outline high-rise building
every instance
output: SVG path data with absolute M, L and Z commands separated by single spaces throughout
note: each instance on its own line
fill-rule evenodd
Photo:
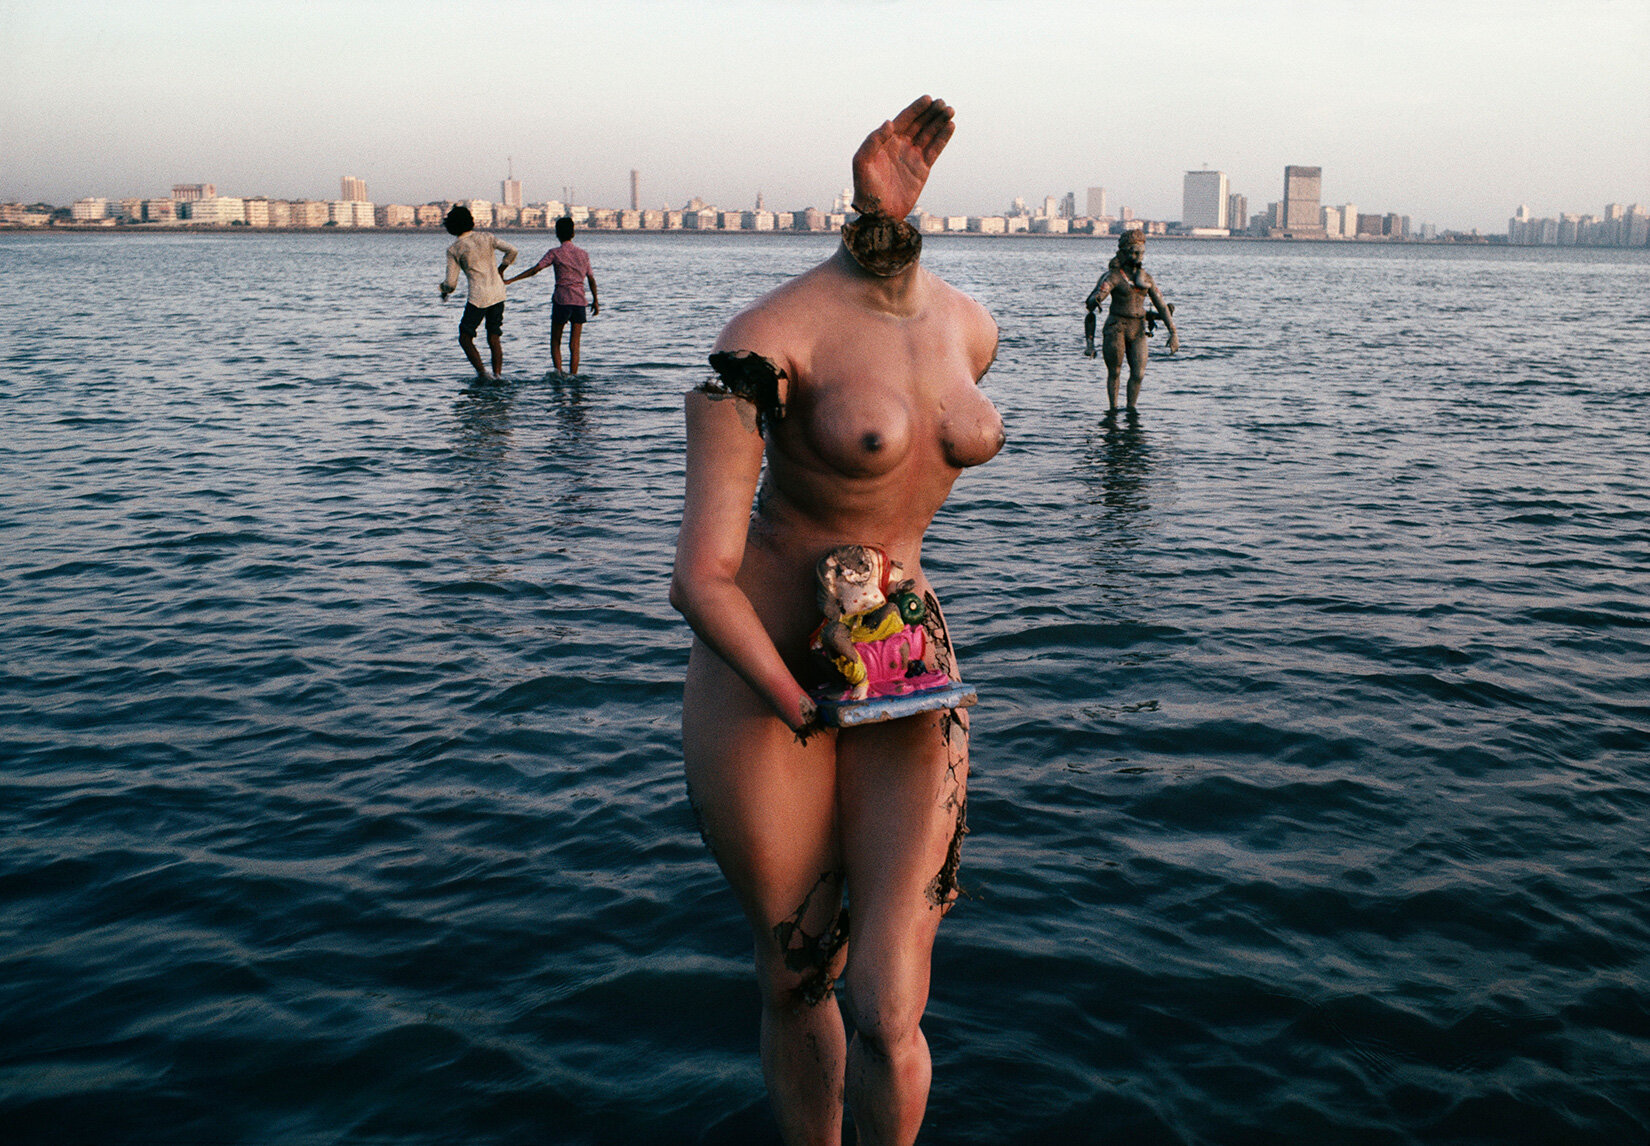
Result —
M 356 202 L 363 202 L 368 200 L 367 188 L 364 180 L 346 174 L 340 178 L 341 193 L 340 200 Z
M 501 192 L 500 201 L 503 206 L 516 209 L 517 213 L 523 207 L 522 188 L 521 182 L 514 179 L 513 172 L 513 159 L 507 159 L 507 175 L 505 180 L 501 181 Z
M 1188 227 L 1226 230 L 1229 225 L 1229 179 L 1224 171 L 1199 170 L 1185 172 L 1183 184 L 1183 209 L 1181 223 Z
M 1086 215 L 1096 218 L 1109 215 L 1107 208 L 1107 192 L 1105 187 L 1088 187 L 1086 195 Z
M 216 196 L 215 184 L 175 184 L 172 188 L 171 198 L 180 202 L 191 202 Z
M 1635 247 L 1650 245 L 1650 213 L 1635 203 L 1630 208 L 1626 218 L 1627 232 L 1625 241 L 1626 245 Z
M 1237 193 L 1233 193 L 1228 196 L 1227 225 L 1231 231 L 1240 231 L 1245 230 L 1249 222 L 1247 196 Z
M 639 210 L 639 171 L 633 168 L 630 172 L 630 210 Z
M 1076 217 L 1076 197 L 1074 191 L 1068 191 L 1061 201 L 1060 216 L 1068 220 Z
M 1279 228 L 1288 233 L 1307 237 L 1322 236 L 1323 232 L 1320 215 L 1321 167 L 1292 166 L 1285 167 L 1285 189 L 1280 212 Z

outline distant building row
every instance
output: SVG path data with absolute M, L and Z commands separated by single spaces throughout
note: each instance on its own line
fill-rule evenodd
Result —
M 415 205 L 380 205 L 358 200 L 298 201 L 220 196 L 213 193 L 194 198 L 122 199 L 85 198 L 72 204 L 69 221 L 80 226 L 189 226 L 275 228 L 439 228 L 453 201 Z M 460 201 L 471 210 L 478 228 L 549 228 L 565 214 L 582 227 L 594 230 L 812 232 L 835 232 L 850 218 L 846 210 L 722 210 L 695 199 L 681 209 L 625 209 L 593 208 L 550 201 L 542 204 L 517 206 L 476 199 Z M 1169 224 L 1109 216 L 1089 217 L 1012 211 L 1003 215 L 941 216 L 919 210 L 909 219 L 923 233 L 1037 234 L 1104 234 L 1133 227 L 1166 234 Z M 0 204 L 0 225 L 45 226 L 53 222 L 53 213 L 15 204 Z
M 1508 224 L 1508 242 L 1517 245 L 1639 247 L 1650 246 L 1650 211 L 1639 205 L 1608 204 L 1603 217 L 1570 213 L 1561 214 L 1558 219 L 1533 217 L 1526 205 L 1521 205 Z
M 1231 192 L 1226 172 L 1210 170 L 1187 171 L 1183 183 L 1183 212 L 1178 231 L 1196 236 L 1239 234 L 1284 238 L 1355 239 L 1435 237 L 1430 224 L 1412 233 L 1409 217 L 1391 213 L 1360 213 L 1355 204 L 1321 205 L 1322 168 L 1290 165 L 1284 169 L 1284 199 L 1269 203 L 1265 211 L 1249 215 L 1247 197 Z
M 1232 192 L 1226 172 L 1207 170 L 1185 172 L 1182 219 L 1177 223 L 1137 220 L 1128 207 L 1112 216 L 1105 187 L 1088 187 L 1085 214 L 1078 214 L 1076 193 L 1046 197 L 1035 213 L 1019 198 L 1001 215 L 937 216 L 918 209 L 909 220 L 923 232 L 1078 234 L 1106 234 L 1128 229 L 1201 236 L 1240 234 L 1278 238 L 1401 239 L 1437 237 L 1431 224 L 1413 231 L 1407 215 L 1360 212 L 1355 204 L 1321 205 L 1322 168 L 1290 165 L 1284 169 L 1284 197 L 1251 216 L 1246 196 Z M 349 175 L 340 178 L 340 199 L 324 201 L 220 196 L 214 184 L 174 184 L 169 198 L 79 199 L 66 211 L 41 204 L 0 204 L 0 226 L 46 226 L 61 220 L 84 226 L 147 225 L 273 228 L 439 228 L 453 201 L 381 205 L 370 202 L 365 181 Z M 588 229 L 602 230 L 837 231 L 847 219 L 852 192 L 845 188 L 829 210 L 769 211 L 758 194 L 754 210 L 722 211 L 695 198 L 679 210 L 638 208 L 639 174 L 632 170 L 630 209 L 591 208 L 554 201 L 524 205 L 520 180 L 501 180 L 502 204 L 479 199 L 463 200 L 480 227 L 550 228 L 564 214 Z M 1603 217 L 1565 213 L 1557 219 L 1535 219 L 1523 205 L 1509 222 L 1507 241 L 1521 245 L 1642 247 L 1650 244 L 1650 212 L 1638 205 L 1609 204 Z
M 81 198 L 66 213 L 68 222 L 83 226 L 192 226 L 270 228 L 437 228 L 454 202 L 447 201 L 413 205 L 377 205 L 369 200 L 366 182 L 348 174 L 340 178 L 340 199 L 327 201 L 220 196 L 214 184 L 174 184 L 170 197 L 150 199 Z M 595 230 L 784 231 L 827 232 L 839 230 L 849 217 L 852 189 L 844 188 L 829 210 L 770 211 L 758 193 L 754 210 L 723 211 L 695 197 L 680 209 L 639 209 L 639 173 L 632 170 L 630 209 L 590 208 L 554 200 L 532 205 L 522 203 L 522 183 L 511 176 L 500 182 L 502 202 L 463 200 L 480 228 L 549 228 L 565 214 L 584 227 Z M 1002 215 L 940 216 L 918 209 L 909 218 L 923 233 L 1034 234 L 1105 234 L 1134 227 L 1158 234 L 1168 233 L 1170 224 L 1136 219 L 1128 207 L 1111 216 L 1104 187 L 1088 189 L 1087 215 L 1078 215 L 1075 192 L 1046 197 L 1036 212 L 1018 197 Z M 49 225 L 66 212 L 0 203 L 0 225 Z

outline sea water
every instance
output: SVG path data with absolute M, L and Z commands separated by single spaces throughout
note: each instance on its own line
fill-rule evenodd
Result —
M 459 304 L 438 301 L 445 235 L 0 235 L 0 1136 L 22 1143 L 771 1143 L 756 1047 L 758 1012 L 746 925 L 694 828 L 681 777 L 677 715 L 689 633 L 665 601 L 682 483 L 681 394 L 702 379 L 715 332 L 738 308 L 830 252 L 829 237 L 590 235 L 604 306 L 585 329 L 582 377 L 551 377 L 547 287 L 512 287 L 501 384 L 476 384 L 454 341 Z M 1155 339 L 1138 417 L 1105 418 L 1104 366 L 1081 355 L 1082 301 L 1112 251 L 1105 240 L 930 239 L 926 265 L 984 302 L 1001 326 L 1000 356 L 984 383 L 1008 427 L 1004 452 L 961 478 L 924 549 L 978 703 L 962 900 L 940 931 L 925 1029 L 935 1064 L 924 1142 L 941 1143 L 1631 1143 L 1650 1133 L 1650 420 L 1650 256 L 1643 252 L 1152 240 L 1146 263 L 1178 311 L 1180 354 Z

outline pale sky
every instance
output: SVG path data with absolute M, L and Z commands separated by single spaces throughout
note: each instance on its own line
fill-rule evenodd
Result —
M 1001 213 L 1016 195 L 1032 202 L 1097 185 L 1144 218 L 1179 219 L 1185 170 L 1224 169 L 1255 212 L 1281 197 L 1285 164 L 1321 166 L 1322 200 L 1452 228 L 1500 232 L 1520 202 L 1540 216 L 1650 200 L 1650 10 L 1645 0 L 960 0 L 579 0 L 213 0 L 0 0 L 0 202 L 166 196 L 174 182 L 212 182 L 223 195 L 335 199 L 341 174 L 361 176 L 377 203 L 497 197 L 509 162 L 530 203 L 573 193 L 582 205 L 628 206 L 630 169 L 640 170 L 642 206 L 679 206 L 695 195 L 725 209 L 750 207 L 760 190 L 770 209 L 826 208 L 848 180 L 848 157 L 869 130 L 924 91 L 956 106 L 958 130 L 921 203 L 939 214 Z

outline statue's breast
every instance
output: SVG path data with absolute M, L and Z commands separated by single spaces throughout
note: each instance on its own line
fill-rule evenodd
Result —
M 812 450 L 827 464 L 849 476 L 874 476 L 890 472 L 906 458 L 912 445 L 913 418 L 909 398 L 888 387 L 871 384 L 835 385 L 815 391 L 802 414 L 804 421 L 803 434 Z

